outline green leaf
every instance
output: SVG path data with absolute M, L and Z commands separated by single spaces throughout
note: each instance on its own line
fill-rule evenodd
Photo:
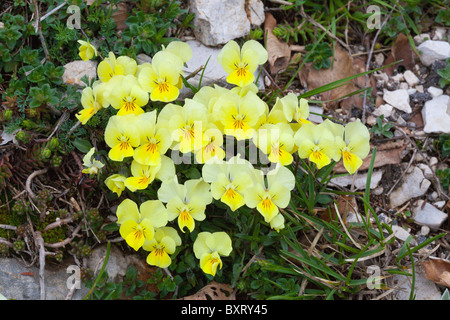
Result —
M 79 151 L 85 154 L 89 152 L 92 147 L 92 144 L 87 140 L 79 138 L 75 138 L 77 139 L 74 139 L 73 144 Z

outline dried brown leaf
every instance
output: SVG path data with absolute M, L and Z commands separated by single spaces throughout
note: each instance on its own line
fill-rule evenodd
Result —
M 450 262 L 446 260 L 442 259 L 430 259 L 422 263 L 425 269 L 425 277 L 430 280 L 438 284 L 443 286 L 450 287 Z
M 236 300 L 233 296 L 233 289 L 227 284 L 222 284 L 214 281 L 201 289 L 196 293 L 192 295 L 181 298 L 180 300 Z
M 391 54 L 387 58 L 384 63 L 385 66 L 396 61 L 403 60 L 403 61 L 395 65 L 387 67 L 382 70 L 389 76 L 391 76 L 397 68 L 401 66 L 408 70 L 412 70 L 415 64 L 419 61 L 416 53 L 412 47 L 407 36 L 400 32 L 391 48 Z
M 336 44 L 334 54 L 334 60 L 330 68 L 317 70 L 314 68 L 312 63 L 306 63 L 299 72 L 299 78 L 303 86 L 310 90 L 323 86 L 332 82 L 340 80 L 365 71 L 365 62 L 360 58 L 352 58 L 347 51 L 346 51 Z M 325 92 L 321 94 L 321 99 L 322 101 L 339 99 L 356 91 L 364 87 L 364 77 L 358 77 L 345 85 Z M 340 106 L 347 110 L 354 106 L 362 108 L 363 98 L 358 95 L 354 95 L 340 101 L 333 101 L 326 104 L 327 109 L 333 109 Z M 371 81 L 366 85 L 371 85 Z
M 127 4 L 124 2 L 120 2 L 116 5 L 118 6 L 113 6 L 113 10 L 117 9 L 117 11 L 112 14 L 111 17 L 117 25 L 117 30 L 123 30 L 128 27 L 125 23 L 125 22 L 128 17 L 128 11 Z
M 273 29 L 277 26 L 277 22 L 273 15 L 266 11 L 265 16 L 265 20 L 264 27 L 266 36 L 267 34 L 266 45 L 266 49 L 268 53 L 268 61 L 270 68 L 270 74 L 274 75 L 283 70 L 288 66 L 291 56 L 291 50 L 289 46 L 286 42 L 279 40 L 273 33 Z

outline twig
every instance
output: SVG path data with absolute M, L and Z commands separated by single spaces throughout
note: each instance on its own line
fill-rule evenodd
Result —
M 64 247 L 72 241 L 78 234 L 78 233 L 81 229 L 81 224 L 79 224 L 74 230 L 73 232 L 69 237 L 62 241 L 57 243 L 45 243 L 45 246 L 51 248 L 57 248 Z
M 46 19 L 46 18 L 63 7 L 65 4 L 66 6 L 66 2 L 65 1 L 47 13 L 38 20 L 42 21 Z
M 12 248 L 14 247 L 12 243 L 3 238 L 0 238 L 0 244 L 3 244 L 7 246 Z
M 391 15 L 393 10 L 394 10 L 395 6 L 394 6 L 389 14 L 384 20 L 382 24 L 378 30 L 372 42 L 372 43 L 367 60 L 366 65 L 366 73 L 369 69 L 372 56 L 376 43 L 377 39 L 380 33 L 384 26 L 390 18 Z M 366 104 L 367 96 L 367 90 L 364 91 L 363 102 L 363 103 L 362 123 L 366 124 L 366 112 L 367 108 Z M 366 74 L 364 80 L 364 88 L 366 88 L 368 79 L 368 74 Z
M 39 249 L 39 268 L 40 288 L 40 296 L 41 300 L 45 300 L 45 273 L 44 275 L 45 269 L 45 257 L 46 253 L 45 252 L 44 241 L 42 237 L 42 235 L 40 231 L 35 231 L 37 247 L 38 245 Z
M 74 221 L 73 220 L 72 218 L 67 218 L 65 219 L 56 219 L 58 220 L 54 222 L 50 224 L 49 224 L 44 228 L 43 232 L 50 230 L 54 228 L 59 227 L 64 224 L 67 224 Z
M 31 173 L 28 177 L 26 181 L 26 190 L 29 196 L 33 199 L 35 199 L 36 195 L 34 193 L 31 189 L 31 183 L 34 178 L 39 175 L 44 174 L 48 171 L 48 168 L 44 168 L 44 169 L 37 170 Z
M 9 225 L 1 224 L 0 223 L 0 228 L 10 230 L 14 230 L 14 232 L 17 228 L 17 227 Z
M 39 10 L 37 2 L 37 0 L 33 0 L 35 11 L 36 20 L 35 25 L 35 30 L 39 35 L 40 40 L 44 51 L 45 56 L 47 60 L 50 60 L 50 56 L 48 51 L 44 36 L 43 36 L 41 28 L 39 14 Z

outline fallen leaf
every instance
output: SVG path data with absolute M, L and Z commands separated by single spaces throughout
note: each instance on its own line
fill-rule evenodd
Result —
M 365 71 L 365 62 L 360 58 L 352 58 L 349 53 L 336 44 L 334 54 L 334 61 L 330 68 L 317 70 L 314 68 L 312 63 L 305 63 L 299 72 L 299 78 L 303 86 L 310 90 L 323 86 L 332 82 L 340 80 Z M 321 94 L 321 100 L 326 101 L 339 99 L 364 87 L 364 75 L 348 82 L 347 84 Z M 340 101 L 331 101 L 326 104 L 327 109 L 333 109 L 340 106 L 346 110 L 350 110 L 352 106 L 362 108 L 363 98 L 358 94 L 349 97 Z M 369 78 L 367 86 L 373 85 L 375 83 Z
M 181 298 L 180 300 L 236 300 L 233 296 L 233 289 L 227 284 L 222 284 L 214 281 L 201 289 L 196 293 L 192 295 Z
M 286 42 L 280 40 L 273 34 L 273 30 L 276 26 L 277 22 L 273 15 L 266 11 L 265 16 L 265 20 L 264 27 L 266 36 L 267 34 L 266 45 L 266 49 L 268 53 L 268 61 L 270 68 L 270 74 L 274 75 L 283 70 L 288 66 L 290 60 L 291 54 L 291 50 L 289 46 Z
M 395 65 L 384 68 L 383 70 L 389 77 L 401 66 L 407 70 L 412 70 L 415 64 L 419 61 L 416 53 L 412 47 L 409 41 L 407 36 L 400 32 L 391 48 L 391 54 L 385 60 L 384 65 L 390 64 L 396 61 L 403 60 L 403 61 Z
M 358 214 L 358 208 L 355 196 L 342 195 L 337 198 L 336 204 L 339 214 L 345 224 L 348 214 Z M 328 222 L 332 221 L 336 221 L 338 219 L 336 215 L 336 210 L 333 202 L 330 207 L 330 210 L 326 209 L 321 212 L 320 213 L 319 217 L 323 220 Z
M 422 263 L 425 269 L 425 277 L 430 280 L 438 284 L 443 286 L 450 287 L 450 262 L 446 260 L 442 259 L 430 259 Z
M 124 30 L 128 26 L 124 23 L 128 17 L 128 11 L 127 4 L 124 2 L 119 2 L 117 5 L 113 6 L 113 10 L 114 10 L 118 9 L 111 15 L 111 17 L 117 25 L 117 30 L 122 31 L 120 30 Z

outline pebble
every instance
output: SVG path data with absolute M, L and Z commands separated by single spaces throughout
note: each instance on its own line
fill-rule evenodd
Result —
M 427 40 L 420 44 L 417 48 L 420 53 L 421 53 L 420 58 L 421 62 L 426 66 L 430 66 L 434 62 L 438 60 L 444 60 L 450 57 L 450 45 L 447 41 L 431 40 Z
M 401 182 L 400 181 L 401 185 L 390 194 L 390 203 L 392 208 L 397 207 L 414 198 L 424 196 L 431 184 L 430 180 L 424 178 L 423 171 L 418 167 L 413 167 L 411 173 L 407 173 Z
M 406 82 L 407 82 L 410 87 L 414 87 L 420 83 L 420 81 L 419 79 L 412 71 L 408 70 L 404 72 L 404 77 Z
M 396 89 L 398 90 L 390 91 L 386 91 L 383 96 L 384 101 L 399 110 L 407 113 L 411 113 L 412 111 L 410 104 L 410 100 L 408 92 L 406 89 Z
M 450 97 L 447 95 L 440 95 L 426 102 L 423 107 L 421 112 L 424 123 L 424 131 L 427 133 L 450 133 Z
M 430 94 L 432 98 L 435 98 L 442 95 L 443 94 L 443 90 L 432 86 L 427 89 L 427 90 L 429 94 Z
M 373 115 L 377 117 L 384 115 L 385 120 L 386 119 L 391 116 L 393 109 L 393 108 L 391 105 L 387 104 L 383 104 L 381 105 L 373 111 Z
M 446 219 L 447 219 L 448 215 L 427 202 L 423 200 L 419 200 L 416 206 L 413 211 L 414 215 L 413 218 L 417 224 L 428 226 L 430 229 L 435 230 L 439 228 Z
M 63 83 L 76 86 L 81 88 L 87 85 L 80 79 L 86 76 L 90 79 L 89 80 L 97 78 L 97 62 L 90 60 L 86 61 L 80 60 L 75 61 L 71 62 L 64 65 L 65 70 L 62 77 Z

